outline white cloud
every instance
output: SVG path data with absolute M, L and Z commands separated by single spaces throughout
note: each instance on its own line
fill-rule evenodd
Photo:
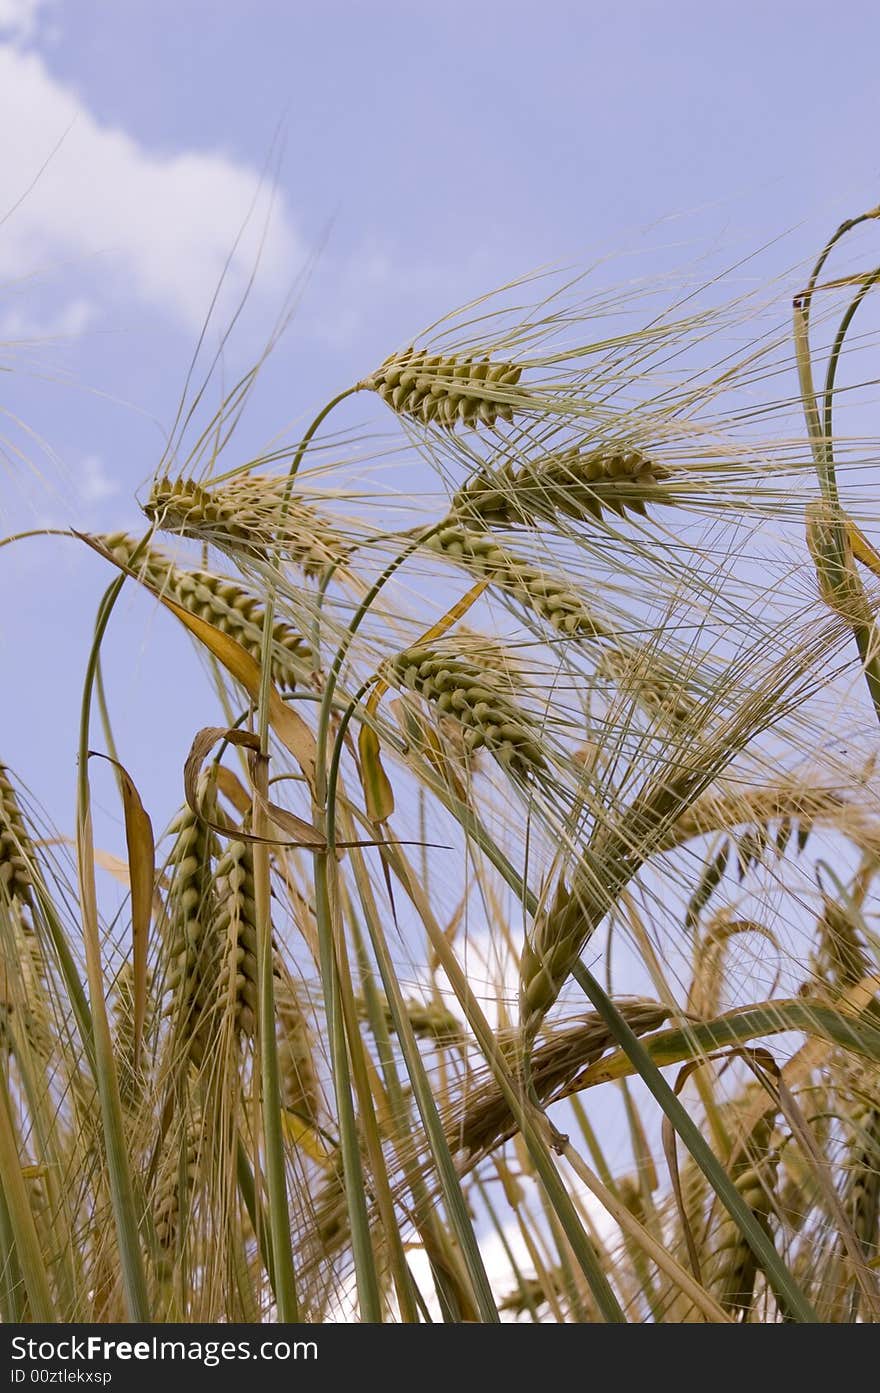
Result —
M 87 503 L 97 502 L 119 493 L 119 484 L 106 473 L 104 464 L 98 456 L 90 455 L 83 460 L 79 485 L 80 496 Z
M 534 1262 L 518 1220 L 514 1216 L 505 1220 L 501 1217 L 501 1234 L 493 1228 L 482 1233 L 479 1240 L 481 1254 L 488 1279 L 497 1303 L 516 1290 L 516 1276 L 508 1255 L 509 1250 L 521 1274 L 527 1279 L 535 1275 Z M 412 1246 L 407 1255 L 410 1268 L 434 1320 L 441 1317 L 440 1305 L 434 1289 L 429 1260 L 423 1249 Z M 571 1186 L 578 1194 L 601 1241 L 613 1242 L 617 1232 L 616 1225 L 602 1205 L 587 1191 L 575 1183 Z M 537 1189 L 534 1181 L 525 1178 L 521 1183 L 532 1212 L 537 1212 Z M 532 1236 L 539 1234 L 546 1240 L 550 1236 L 541 1224 Z M 517 1318 L 511 1314 L 504 1314 L 501 1318 L 509 1323 Z M 550 1320 L 549 1312 L 545 1307 L 541 1317 Z M 352 1319 L 342 1314 L 339 1319 Z M 548 1250 L 552 1254 L 552 1243 Z
M 45 319 L 33 316 L 17 307 L 12 307 L 0 315 L 0 343 L 4 348 L 22 345 L 31 346 L 49 341 L 76 338 L 90 326 L 96 316 L 96 307 L 82 296 L 69 301 L 56 312 Z
M 37 21 L 41 11 L 45 10 L 52 0 L 0 0 L 0 35 L 21 43 L 29 42 L 34 36 L 37 26 Z
M 305 248 L 279 198 L 272 209 L 271 187 L 260 188 L 256 171 L 221 154 L 187 151 L 167 155 L 150 152 L 124 132 L 97 121 L 74 92 L 53 78 L 38 53 L 0 44 L 0 129 L 17 133 L 5 146 L 0 169 L 0 228 L 0 277 L 22 277 L 71 259 L 92 259 L 114 297 L 124 290 L 181 320 L 189 329 L 200 327 L 229 253 L 228 293 L 240 294 L 260 256 L 259 284 L 278 298 L 288 288 L 305 257 Z M 23 34 L 36 6 L 0 0 Z M 235 251 L 232 245 L 252 205 L 252 215 Z

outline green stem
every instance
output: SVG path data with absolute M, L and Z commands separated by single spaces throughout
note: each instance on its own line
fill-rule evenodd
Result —
M 396 1064 L 388 1027 L 363 939 L 354 912 L 349 912 L 363 995 L 389 1100 L 390 1122 L 398 1147 L 398 1161 L 412 1196 L 414 1221 L 423 1242 L 445 1319 L 451 1319 L 447 1278 L 441 1266 L 434 1260 L 434 1249 L 442 1249 L 444 1262 L 454 1270 L 458 1256 L 432 1201 L 420 1165 L 412 1160 L 411 1149 L 414 1122 L 410 1098 L 404 1094 Z M 419 1069 L 424 1075 L 422 1059 L 405 1010 L 397 999 L 396 978 L 361 850 L 357 848 L 351 851 L 353 873 L 385 990 L 385 1002 L 401 1046 L 408 1075 Z M 426 1078 L 421 1100 L 436 1113 L 436 1103 Z
M 399 846 L 384 842 L 380 848 L 382 857 L 394 871 L 418 911 L 432 947 L 461 1005 L 468 1023 L 524 1138 L 537 1173 L 570 1243 L 576 1259 L 588 1282 L 603 1318 L 610 1323 L 624 1323 L 625 1317 L 597 1257 L 590 1238 L 585 1232 L 576 1209 L 555 1165 L 541 1128 L 549 1126 L 542 1114 L 536 1119 L 534 1111 L 522 1094 L 520 1081 L 512 1075 L 494 1034 L 447 939 L 421 895 Z
M 319 852 L 315 857 L 316 914 L 320 963 L 329 1038 L 334 1089 L 337 1107 L 345 1189 L 350 1219 L 360 1313 L 363 1320 L 374 1322 L 381 1320 L 381 1301 L 373 1253 L 358 1132 L 353 1103 L 347 1043 L 341 1003 L 328 878 L 328 854 Z
M 111 1034 L 104 993 L 96 894 L 88 757 L 92 698 L 101 644 L 113 608 L 126 578 L 121 574 L 108 589 L 100 607 L 83 690 L 79 738 L 77 796 L 77 860 L 84 941 L 92 1024 L 96 1073 L 107 1156 L 112 1206 L 117 1232 L 124 1290 L 130 1320 L 142 1323 L 150 1321 L 150 1308 L 139 1238 L 133 1187 Z
M 239 1132 L 236 1139 L 236 1172 L 238 1185 L 249 1219 L 257 1239 L 264 1267 L 277 1303 L 277 1297 L 269 1226 L 258 1200 L 254 1175 L 245 1144 Z
M 678 1133 L 749 1244 L 772 1285 L 795 1317 L 801 1322 L 818 1322 L 818 1315 L 779 1256 L 771 1239 L 742 1197 L 681 1102 L 664 1078 L 648 1052 L 594 977 L 583 964 L 577 963 L 571 973 L 603 1019 L 620 1047 L 632 1061 L 642 1079 Z
M 42 1323 L 55 1321 L 55 1312 L 44 1259 L 35 1227 L 24 1177 L 21 1168 L 22 1164 L 5 1066 L 0 1071 L 0 1182 L 7 1211 L 16 1254 L 27 1293 L 31 1320 Z
M 279 1317 L 283 1321 L 297 1321 L 297 1308 L 288 1209 L 278 1069 L 273 978 L 269 846 L 257 842 L 254 849 L 254 864 L 258 941 L 258 993 L 260 1005 L 260 1060 L 263 1124 L 266 1152 L 266 1176 Z M 265 778 L 269 749 L 269 699 L 271 687 L 271 649 L 276 606 L 276 586 L 273 581 L 267 589 L 261 649 L 261 673 L 258 706 L 258 731 Z M 293 459 L 277 525 L 280 533 L 289 508 L 293 484 L 301 462 L 312 438 L 335 406 L 358 389 L 350 387 L 329 401 L 315 418 L 303 438 Z M 346 1123 L 346 1112 L 351 1110 L 350 1088 L 336 1077 L 339 1069 L 348 1072 L 337 1057 L 338 1031 L 340 1027 L 331 1026 L 331 1050 L 333 1054 L 334 1084 L 348 1095 L 348 1109 L 342 1108 L 340 1120 L 343 1154 L 352 1157 L 350 1120 Z M 316 897 L 319 903 L 318 922 L 326 929 L 326 894 L 321 895 L 319 862 L 326 858 L 315 857 Z M 335 969 L 324 983 L 329 1022 L 335 1021 L 339 1011 L 334 1012 Z M 368 1286 L 376 1291 L 376 1302 L 367 1300 L 374 1319 L 379 1295 L 374 1272 Z M 263 813 L 258 815 L 264 837 L 268 832 Z M 322 968 L 333 964 L 322 948 Z M 362 1179 L 359 1175 L 359 1200 L 364 1204 Z M 281 558 L 276 554 L 275 565 L 280 568 Z M 326 863 L 323 868 L 326 892 Z
M 495 1323 L 499 1317 L 455 1167 L 443 1129 L 431 1087 L 406 1008 L 381 923 L 369 917 L 368 930 L 395 1030 L 399 1039 L 417 1108 L 434 1158 L 451 1228 L 460 1245 L 462 1256 L 467 1267 L 478 1309 L 484 1321 Z
M 829 460 L 831 464 L 833 435 L 832 430 L 833 394 L 837 368 L 844 342 L 854 315 L 871 289 L 880 281 L 880 268 L 877 268 L 866 277 L 862 285 L 846 311 L 839 327 L 828 361 L 823 399 L 823 426 Z
M 860 223 L 880 216 L 880 208 L 844 222 L 830 238 L 816 264 L 806 290 L 794 302 L 794 340 L 802 403 L 822 494 L 831 511 L 828 563 L 843 577 L 848 561 L 845 516 L 841 506 L 833 456 L 833 394 L 837 368 L 846 335 L 854 315 L 871 288 L 880 280 L 880 268 L 867 275 L 845 314 L 835 337 L 827 365 L 821 419 L 813 380 L 809 330 L 810 310 L 819 275 L 832 249 L 843 236 Z M 880 662 L 875 625 L 853 622 L 851 626 L 863 667 L 866 684 L 879 721 L 880 717 Z M 850 582 L 864 599 L 864 588 L 857 574 L 852 573 Z
M 298 1314 L 289 1221 L 278 1070 L 272 956 L 270 869 L 268 844 L 256 843 L 254 849 L 255 898 L 258 940 L 258 994 L 260 1005 L 260 1056 L 261 1090 L 270 1227 L 275 1265 L 276 1296 L 280 1320 L 295 1323 Z M 267 589 L 261 649 L 261 673 L 258 707 L 258 730 L 263 767 L 262 777 L 266 779 L 269 750 L 269 699 L 271 684 L 271 652 L 276 604 L 276 586 L 272 582 Z M 293 483 L 309 443 L 331 410 L 358 388 L 349 388 L 335 397 L 319 412 L 302 439 L 292 462 L 278 525 L 280 531 L 289 509 Z M 258 812 L 254 821 L 260 823 L 259 835 L 265 837 L 268 833 L 265 816 Z M 280 558 L 276 556 L 275 564 L 280 567 Z
M 367 593 L 352 618 L 329 671 L 320 709 L 316 742 L 316 779 L 314 795 L 316 820 L 327 837 L 328 851 L 315 856 L 316 912 L 322 976 L 330 1039 L 331 1055 L 352 1233 L 359 1297 L 363 1314 L 366 1307 L 378 1311 L 378 1297 L 369 1231 L 359 1147 L 351 1091 L 344 1022 L 338 997 L 339 987 L 334 929 L 331 917 L 328 878 L 328 860 L 335 850 L 336 794 L 341 740 L 337 737 L 330 784 L 327 775 L 327 753 L 330 719 L 337 683 L 345 657 L 357 631 L 377 595 L 398 568 L 421 545 L 418 539 L 391 561 Z
M 259 1013 L 260 1085 L 271 1242 L 275 1265 L 275 1292 L 279 1321 L 295 1323 L 299 1318 L 293 1262 L 287 1194 L 275 1021 L 269 848 L 266 839 L 270 830 L 264 809 L 268 791 L 268 761 L 264 754 L 257 761 L 254 777 L 258 800 L 254 810 L 254 832 L 260 839 L 253 848 Z M 261 709 L 268 713 L 268 704 Z
M 0 1186 L 0 1311 L 4 1325 L 21 1323 L 24 1313 L 23 1305 L 24 1285 L 18 1261 L 9 1212 L 1 1183 Z

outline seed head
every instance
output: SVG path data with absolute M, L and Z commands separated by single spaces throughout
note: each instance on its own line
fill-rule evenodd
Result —
M 434 424 L 451 430 L 460 425 L 494 428 L 499 420 L 510 422 L 515 411 L 527 403 L 528 396 L 523 389 L 517 390 L 523 367 L 502 361 L 493 362 L 487 357 L 429 355 L 426 351 L 411 347 L 388 358 L 363 385 L 377 392 L 396 413 L 414 418 L 427 425 Z
M 457 720 L 463 729 L 465 743 L 469 751 L 484 747 L 503 765 L 521 776 L 542 768 L 544 761 L 534 719 L 517 705 L 496 675 L 462 658 L 451 657 L 448 652 L 416 647 L 400 654 L 387 667 L 387 678 L 392 684 L 417 693 L 444 715 Z

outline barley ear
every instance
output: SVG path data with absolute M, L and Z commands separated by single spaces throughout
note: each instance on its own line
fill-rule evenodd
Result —
M 385 403 L 397 414 L 451 430 L 460 425 L 493 429 L 499 420 L 510 422 L 515 412 L 529 404 L 529 394 L 519 386 L 522 368 L 509 362 L 460 355 L 452 356 L 432 355 L 411 347 L 390 357 L 361 385 L 377 392 Z

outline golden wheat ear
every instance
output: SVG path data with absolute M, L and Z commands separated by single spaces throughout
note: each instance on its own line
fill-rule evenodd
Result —
M 622 516 L 628 511 L 644 515 L 649 503 L 669 501 L 661 485 L 670 477 L 670 471 L 652 457 L 635 448 L 606 446 L 583 450 L 577 447 L 523 461 L 512 455 L 497 468 L 475 476 L 452 496 L 450 514 L 470 526 L 492 525 L 529 526 L 541 518 L 566 517 L 579 521 L 600 520 L 605 510 Z
M 259 659 L 262 649 L 265 602 L 261 596 L 237 582 L 205 570 L 190 570 L 177 566 L 158 548 L 145 548 L 126 533 L 115 533 L 93 538 L 124 570 L 130 570 L 142 584 L 159 596 L 167 596 L 190 613 L 205 620 L 240 644 L 252 656 Z M 311 650 L 303 637 L 286 622 L 274 620 L 271 634 L 272 678 L 282 690 L 293 690 L 311 667 Z
M 384 402 L 396 413 L 414 418 L 425 424 L 452 429 L 461 425 L 493 429 L 499 420 L 511 421 L 515 411 L 528 403 L 528 393 L 518 386 L 523 368 L 511 363 L 476 357 L 431 355 L 427 351 L 410 348 L 389 358 L 362 385 L 378 393 Z
M 399 655 L 385 667 L 389 682 L 420 695 L 441 713 L 460 723 L 465 744 L 470 751 L 485 747 L 509 772 L 522 776 L 545 766 L 536 723 L 525 711 L 518 709 L 508 693 L 491 672 L 461 658 L 452 657 L 447 650 L 436 651 L 429 648 L 413 648 Z
M 318 510 L 293 493 L 288 476 L 247 474 L 227 481 L 204 485 L 187 478 L 155 480 L 143 511 L 161 530 L 213 545 L 232 555 L 267 560 L 275 553 L 300 570 L 308 579 L 320 581 L 344 562 L 350 548 L 341 535 Z

